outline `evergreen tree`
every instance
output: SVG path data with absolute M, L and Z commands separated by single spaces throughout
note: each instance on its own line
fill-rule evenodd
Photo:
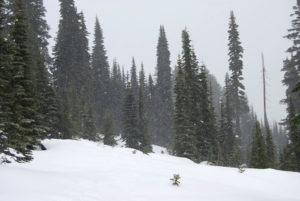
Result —
M 132 58 L 132 66 L 130 71 L 131 85 L 132 90 L 136 100 L 138 99 L 138 92 L 139 90 L 137 74 L 137 70 L 134 58 Z
M 299 92 L 300 88 L 300 79 L 299 75 L 300 69 L 300 49 L 299 45 L 300 29 L 300 1 L 298 0 L 295 7 L 294 5 L 294 11 L 292 15 L 294 18 L 292 21 L 292 27 L 288 31 L 286 38 L 292 42 L 292 46 L 286 52 L 290 54 L 290 58 L 284 61 L 284 66 L 282 70 L 285 72 L 283 81 L 283 84 L 287 86 L 286 95 L 286 100 L 282 100 L 287 104 L 287 108 L 288 116 L 285 123 L 287 124 L 290 138 L 291 142 L 286 153 L 290 153 L 291 154 L 290 158 L 294 156 L 295 162 L 295 166 L 293 170 L 300 171 L 300 118 L 300 96 Z
M 236 23 L 235 17 L 233 12 L 231 12 L 230 16 L 229 29 L 228 34 L 229 32 L 229 44 L 228 42 L 229 51 L 228 56 L 229 54 L 229 68 L 231 72 L 231 78 L 230 76 L 231 81 L 232 99 L 233 111 L 235 126 L 235 132 L 240 138 L 241 136 L 241 130 L 240 121 L 242 110 L 243 105 L 242 103 L 244 98 L 245 92 L 244 93 L 245 88 L 241 81 L 243 80 L 242 72 L 243 68 L 243 63 L 242 59 L 243 55 L 243 50 L 239 37 L 238 26 Z
M 123 111 L 123 121 L 122 119 L 123 125 L 123 134 L 122 138 L 125 140 L 126 146 L 131 148 L 138 149 L 140 148 L 139 143 L 140 137 L 138 129 L 138 121 L 137 117 L 138 111 L 137 109 L 136 100 L 132 90 L 131 85 L 129 81 L 127 81 L 126 93 L 124 102 Z
M 173 109 L 172 90 L 171 75 L 170 58 L 170 54 L 167 40 L 164 27 L 161 25 L 159 36 L 157 48 L 157 64 L 156 69 L 157 73 L 157 77 L 155 105 L 156 116 L 155 117 L 156 120 L 154 126 L 152 127 L 157 128 L 153 134 L 154 134 L 153 142 L 156 144 L 165 146 L 169 144 L 171 139 L 172 133 L 172 113 Z
M 93 141 L 94 141 L 98 140 L 96 134 L 96 128 L 94 120 L 93 112 L 91 107 L 86 107 L 85 109 L 87 110 L 83 111 L 82 117 L 83 119 L 82 138 L 87 139 Z
M 276 162 L 276 158 L 275 145 L 274 143 L 272 134 L 270 129 L 268 125 L 268 128 L 266 128 L 266 143 L 267 155 L 268 163 L 269 167 L 274 167 L 274 166 Z
M 78 38 L 77 49 L 78 53 L 77 59 L 77 63 L 78 69 L 76 83 L 78 90 L 77 94 L 81 103 L 80 111 L 82 116 L 80 118 L 83 123 L 81 129 L 83 133 L 81 136 L 90 140 L 96 140 L 96 126 L 95 126 L 93 109 L 94 107 L 93 102 L 93 94 L 92 81 L 91 83 L 92 77 L 92 71 L 90 67 L 90 59 L 88 43 L 88 37 L 87 39 L 88 34 L 83 13 L 81 12 L 79 15 L 79 26 L 80 30 Z
M 194 154 L 196 158 L 206 159 L 208 151 L 208 143 L 205 139 L 205 134 L 203 131 L 203 126 L 204 122 L 201 122 L 201 116 L 199 103 L 200 97 L 200 86 L 198 82 L 198 63 L 193 49 L 191 43 L 190 37 L 187 30 L 183 30 L 182 35 L 182 64 L 184 75 L 184 79 L 185 91 L 184 89 L 185 96 L 184 113 L 186 113 L 186 131 L 189 136 L 193 136 L 197 138 L 196 145 L 198 150 Z M 198 151 L 201 153 L 199 157 Z
M 219 126 L 219 130 L 217 134 L 218 134 L 216 139 L 218 144 L 218 158 L 217 156 L 218 165 L 225 165 L 225 160 L 224 156 L 225 146 L 226 128 L 226 120 L 225 111 L 224 102 L 222 99 L 220 105 L 220 115 Z
M 138 109 L 138 127 L 140 134 L 141 139 L 140 150 L 141 150 L 145 153 L 148 153 L 152 151 L 152 147 L 151 147 L 149 134 L 148 129 L 148 121 L 146 115 L 145 100 L 144 96 L 145 86 L 145 77 L 143 65 L 142 63 L 141 70 L 139 76 L 139 90 Z
M 95 139 L 95 132 L 87 134 L 85 128 L 90 127 L 90 124 L 94 121 L 93 114 L 88 111 L 93 111 L 92 96 L 91 70 L 89 61 L 90 57 L 88 47 L 88 41 L 87 37 L 88 33 L 86 29 L 84 17 L 82 13 L 78 14 L 73 0 L 67 1 L 60 0 L 61 9 L 60 10 L 61 17 L 59 25 L 59 29 L 56 42 L 54 49 L 54 65 L 52 70 L 54 78 L 54 85 L 59 97 L 63 114 L 61 116 L 61 129 L 63 133 L 62 138 L 70 138 L 74 136 L 83 137 L 90 139 Z
M 200 128 L 200 136 L 202 137 L 201 142 L 202 140 L 200 147 L 200 156 L 203 158 L 208 160 L 209 159 L 212 163 L 214 156 L 215 154 L 216 156 L 216 151 L 217 145 L 215 140 L 216 130 L 214 111 L 212 104 L 213 104 L 213 101 L 210 101 L 210 97 L 211 97 L 207 81 L 207 71 L 205 66 L 201 64 L 199 76 L 199 82 L 200 88 L 199 92 L 200 96 L 199 105 L 201 117 L 200 120 L 201 121 Z
M 44 58 L 45 63 L 50 63 L 50 58 L 48 50 L 48 40 L 50 37 L 49 33 L 48 33 L 50 28 L 49 27 L 45 18 L 46 14 L 46 10 L 43 3 L 43 0 L 25 0 L 22 2 L 24 2 L 26 9 L 27 21 L 29 25 L 28 33 L 29 37 L 29 41 L 31 45 L 31 53 L 33 58 L 37 57 L 41 54 Z M 33 65 L 33 69 L 36 70 L 37 65 L 34 61 Z
M 275 165 L 276 160 L 275 155 L 275 147 L 272 134 L 268 122 L 265 125 L 266 136 L 265 137 L 266 145 L 266 149 L 267 163 L 268 167 L 274 167 Z
M 253 131 L 252 149 L 251 153 L 250 166 L 254 168 L 266 168 L 268 164 L 267 163 L 266 147 L 264 139 L 262 135 L 261 129 L 260 125 L 258 121 L 256 121 Z
M 151 73 L 150 75 L 149 73 L 148 79 L 148 83 L 146 87 L 146 105 L 147 109 L 146 112 L 148 119 L 148 125 L 149 133 L 151 137 L 152 142 L 154 143 L 155 134 L 154 133 L 156 132 L 155 123 L 156 119 L 155 102 L 155 88 Z
M 56 95 L 48 77 L 48 75 L 47 70 L 45 66 L 44 57 L 40 55 L 39 54 L 36 58 L 36 84 L 37 92 L 38 108 L 38 112 L 42 115 L 40 120 L 43 125 L 47 128 L 47 137 L 54 138 L 59 138 L 60 136 L 60 131 L 61 133 L 59 126 L 60 126 L 59 122 L 61 117 L 59 103 L 57 99 Z
M 209 96 L 209 112 L 210 116 L 209 120 L 210 134 L 210 151 L 211 149 L 210 157 L 210 161 L 212 162 L 216 161 L 217 162 L 221 159 L 219 158 L 223 158 L 223 156 L 221 156 L 220 149 L 220 147 L 217 140 L 218 132 L 219 132 L 218 129 L 216 119 L 214 104 L 213 95 L 212 83 L 210 81 Z
M 37 110 L 35 95 L 33 89 L 33 75 L 31 67 L 31 58 L 29 53 L 27 31 L 25 8 L 22 0 L 16 0 L 14 7 L 14 24 L 12 28 L 11 38 L 14 44 L 13 60 L 11 70 L 12 76 L 10 81 L 9 88 L 13 93 L 13 96 L 10 105 L 10 123 L 7 128 L 7 133 L 9 133 L 8 142 L 8 146 L 17 151 L 18 155 L 10 154 L 14 159 L 20 162 L 24 161 L 28 161 L 32 159 L 31 150 L 35 145 L 40 145 L 40 140 L 45 134 L 45 130 L 44 126 L 40 124 L 40 115 Z
M 110 78 L 109 65 L 107 59 L 106 51 L 104 45 L 104 41 L 103 32 L 100 26 L 98 18 L 96 18 L 96 20 L 94 32 L 94 43 L 92 51 L 92 64 L 94 85 L 95 109 L 97 116 L 97 127 L 101 127 L 102 118 L 104 115 L 105 109 L 109 109 L 108 108 L 110 104 L 109 101 L 109 90 Z
M 288 148 L 290 155 L 285 158 L 293 158 L 295 159 L 293 163 L 294 169 L 296 171 L 300 171 L 300 152 L 299 148 L 300 136 L 300 131 L 299 126 L 294 120 L 294 119 L 296 116 L 296 114 L 294 104 L 292 100 L 292 98 L 290 98 L 289 108 L 288 115 L 288 127 L 289 135 L 291 143 L 290 143 Z
M 11 45 L 8 41 L 8 35 L 4 32 L 5 20 L 5 14 L 4 9 L 5 7 L 4 0 L 0 0 L 0 153 L 8 153 L 7 140 L 8 139 L 7 126 L 11 123 L 9 120 L 10 111 L 9 104 L 11 99 L 10 99 L 12 95 L 12 91 L 8 91 L 9 87 L 11 75 L 10 69 L 12 64 L 12 53 Z M 3 158 L 3 162 L 7 162 L 6 159 Z M 0 158 L 0 163 L 2 162 L 2 158 Z
M 79 131 L 75 127 L 75 125 L 81 125 L 79 122 L 75 123 L 75 118 L 72 114 L 76 113 L 76 116 L 82 114 L 78 110 L 79 104 L 72 103 L 76 100 L 76 94 L 75 77 L 74 79 L 75 71 L 78 70 L 75 66 L 77 54 L 76 46 L 78 41 L 78 34 L 80 33 L 79 22 L 77 11 L 73 0 L 68 1 L 60 0 L 60 15 L 59 28 L 56 40 L 56 44 L 53 50 L 54 58 L 54 62 L 53 66 L 51 70 L 53 74 L 54 84 L 55 90 L 57 93 L 60 103 L 59 103 L 62 111 L 61 118 L 60 126 L 62 133 L 62 138 L 69 139 Z M 77 113 L 72 111 L 77 111 Z
M 232 161 L 234 157 L 234 150 L 236 150 L 237 145 L 236 138 L 234 132 L 232 120 L 232 115 L 231 96 L 231 89 L 229 76 L 230 75 L 226 74 L 225 81 L 225 106 L 224 110 L 225 114 L 225 123 L 224 121 L 225 133 L 224 152 L 226 164 L 230 166 L 234 166 L 239 165 Z
M 115 121 L 116 125 L 116 130 L 119 132 L 121 128 L 121 119 L 122 107 L 123 93 L 124 91 L 123 80 L 121 72 L 120 67 L 116 60 L 114 60 L 113 63 L 112 67 L 111 84 L 111 105 L 115 106 L 111 108 L 112 117 Z
M 117 144 L 116 140 L 115 139 L 116 134 L 114 124 L 114 120 L 113 122 L 112 116 L 109 111 L 106 111 L 103 122 L 103 128 L 102 128 L 104 136 L 103 142 L 106 146 L 107 145 L 113 146 Z
M 186 98 L 185 87 L 185 80 L 183 68 L 181 58 L 179 57 L 177 66 L 178 70 L 175 82 L 175 87 L 174 89 L 176 96 L 174 115 L 174 125 L 175 135 L 173 141 L 173 145 L 172 150 L 174 155 L 182 157 L 186 157 L 192 160 L 196 160 L 197 159 L 196 152 L 197 154 L 196 140 L 196 136 L 188 130 L 188 119 L 187 115 L 188 115 L 185 111 L 185 107 L 187 96 Z

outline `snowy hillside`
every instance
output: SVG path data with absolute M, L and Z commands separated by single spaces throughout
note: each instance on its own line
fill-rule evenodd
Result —
M 215 201 L 219 200 L 238 201 L 300 201 L 300 173 L 296 173 L 272 170 L 271 169 L 263 170 L 247 169 L 242 175 L 236 168 L 226 168 L 197 164 L 183 158 L 173 157 L 161 152 L 162 148 L 154 147 L 156 153 L 145 155 L 138 151 L 134 155 L 132 149 L 117 147 L 113 148 L 92 142 L 82 140 L 78 141 L 70 140 L 47 140 L 43 142 L 49 151 L 34 151 L 34 159 L 31 163 L 0 165 L 0 201 L 7 201 Z M 181 177 L 180 187 L 172 186 L 170 179 L 177 172 Z

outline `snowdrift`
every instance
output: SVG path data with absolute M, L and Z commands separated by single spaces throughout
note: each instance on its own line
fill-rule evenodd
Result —
M 203 164 L 196 164 L 189 160 L 168 155 L 164 149 L 159 147 L 154 147 L 155 153 L 146 155 L 138 151 L 134 154 L 132 149 L 124 148 L 120 146 L 114 148 L 97 143 L 83 140 L 46 140 L 42 143 L 47 147 L 48 151 L 34 151 L 34 159 L 31 163 L 21 164 L 14 163 L 12 164 L 0 165 L 0 201 L 7 201 L 221 201 L 300 201 L 300 174 L 291 172 L 279 171 L 271 169 L 262 170 L 248 169 L 243 173 L 239 173 L 237 168 L 216 167 Z M 180 187 L 174 186 L 170 180 L 174 174 L 180 174 Z

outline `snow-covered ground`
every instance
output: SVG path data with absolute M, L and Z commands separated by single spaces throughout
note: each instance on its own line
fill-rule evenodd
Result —
M 0 165 L 0 201 L 221 201 L 300 201 L 300 173 L 287 172 L 268 169 L 264 170 L 248 169 L 243 173 L 239 173 L 236 168 L 227 168 L 196 164 L 187 159 L 169 156 L 164 149 L 159 147 L 154 147 L 155 153 L 146 155 L 138 151 L 134 154 L 132 149 L 124 148 L 120 146 L 114 148 L 100 144 L 83 140 L 47 140 L 43 142 L 49 150 L 45 151 L 34 151 L 34 160 L 30 163 Z M 173 186 L 170 180 L 177 172 L 181 177 L 181 183 L 179 187 Z

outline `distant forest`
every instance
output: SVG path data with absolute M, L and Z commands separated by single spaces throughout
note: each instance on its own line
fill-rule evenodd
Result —
M 104 44 L 103 32 L 99 20 L 95 17 L 94 38 L 91 52 L 89 48 L 88 33 L 83 12 L 78 13 L 74 0 L 60 0 L 60 20 L 52 56 L 48 52 L 49 27 L 46 20 L 43 0 L 0 0 L 0 163 L 8 163 L 12 161 L 27 162 L 32 161 L 32 150 L 39 149 L 46 150 L 42 143 L 43 139 L 85 139 L 93 141 L 102 141 L 107 145 L 113 146 L 117 144 L 116 137 L 120 135 L 126 146 L 139 150 L 146 154 L 152 152 L 152 144 L 167 147 L 170 154 L 191 159 L 195 162 L 207 161 L 215 165 L 235 167 L 245 164 L 254 168 L 275 168 L 285 170 L 300 171 L 300 24 L 300 0 L 296 4 L 293 9 L 291 27 L 287 32 L 286 39 L 291 41 L 291 46 L 287 51 L 287 57 L 283 62 L 282 70 L 284 74 L 282 82 L 286 87 L 286 97 L 282 101 L 287 107 L 287 116 L 281 123 L 269 122 L 265 111 L 263 120 L 259 120 L 248 101 L 243 82 L 243 46 L 240 40 L 238 25 L 233 12 L 229 13 L 228 40 L 228 63 L 223 65 L 229 68 L 224 80 L 224 88 L 219 84 L 203 63 L 198 60 L 188 30 L 182 30 L 182 50 L 178 58 L 176 66 L 171 66 L 167 33 L 163 25 L 158 27 L 157 56 L 155 75 L 145 75 L 143 63 L 137 64 L 133 57 L 130 71 L 125 71 L 115 58 L 110 65 Z

